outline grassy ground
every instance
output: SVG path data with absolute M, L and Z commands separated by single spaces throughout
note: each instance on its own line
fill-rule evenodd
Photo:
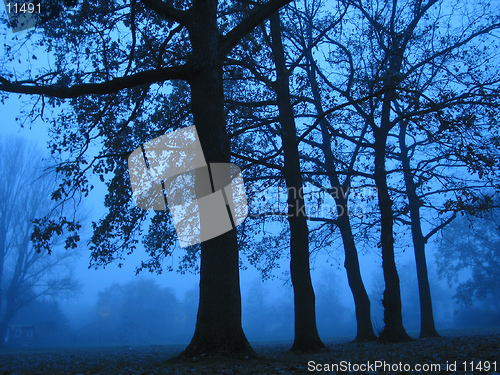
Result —
M 8 350 L 0 352 L 0 374 L 177 374 L 302 374 L 318 372 L 327 373 L 349 373 L 349 366 L 352 374 L 500 374 L 500 329 L 474 332 L 443 332 L 443 338 L 422 339 L 400 344 L 366 343 L 354 343 L 343 340 L 325 340 L 329 350 L 323 353 L 311 354 L 291 354 L 287 352 L 292 343 L 287 342 L 257 343 L 252 346 L 259 355 L 259 359 L 249 359 L 207 358 L 202 356 L 182 361 L 174 359 L 185 347 L 177 346 L 159 346 L 95 348 L 26 349 Z M 434 367 L 422 367 L 429 371 L 414 371 L 417 365 Z M 476 368 L 471 370 L 471 360 Z M 464 360 L 468 365 L 464 372 Z M 496 372 L 494 366 L 496 360 Z M 452 366 L 456 363 L 456 369 Z

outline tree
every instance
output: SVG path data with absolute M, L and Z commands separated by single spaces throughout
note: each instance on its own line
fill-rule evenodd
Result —
M 20 138 L 9 137 L 0 140 L 0 170 L 3 176 L 0 186 L 0 333 L 2 340 L 9 323 L 24 306 L 43 297 L 69 297 L 78 292 L 79 286 L 72 273 L 72 264 L 77 254 L 75 249 L 66 250 L 52 242 L 54 248 L 51 254 L 37 251 L 31 240 L 34 227 L 33 221 L 52 212 L 51 216 L 55 215 L 54 204 L 50 198 L 50 193 L 56 186 L 54 174 L 45 172 L 46 165 L 41 158 L 42 152 Z
M 402 121 L 400 125 L 399 144 L 401 152 L 398 158 L 401 162 L 404 175 L 404 190 L 408 200 L 408 205 L 403 207 L 403 212 L 399 212 L 397 219 L 410 227 L 415 257 L 420 305 L 420 316 L 421 324 L 420 337 L 435 337 L 439 335 L 435 327 L 425 252 L 427 242 L 437 233 L 455 220 L 457 213 L 461 213 L 486 209 L 492 205 L 490 195 L 482 194 L 480 190 L 491 184 L 496 179 L 494 161 L 498 157 L 492 157 L 490 147 L 476 133 L 458 143 L 441 144 L 442 139 L 437 129 L 432 140 L 428 145 L 424 139 L 416 140 L 414 134 L 408 138 L 413 140 L 411 145 L 407 146 L 407 131 L 408 123 Z M 463 148 L 467 149 L 472 145 L 478 145 L 483 144 L 479 148 L 483 157 L 470 162 L 484 171 L 484 177 L 478 179 L 474 174 L 463 170 L 473 168 L 469 162 L 464 162 Z M 420 160 L 416 163 L 411 155 L 415 155 L 416 148 L 422 147 L 435 149 L 431 157 L 434 163 L 428 163 L 430 155 Z M 453 137 L 454 139 L 459 133 L 466 134 L 471 133 L 469 128 L 457 122 Z M 432 215 L 428 213 L 433 210 L 437 212 L 437 218 L 431 220 Z M 441 171 L 436 168 L 436 164 L 447 167 L 445 171 Z M 481 110 L 474 105 L 476 116 L 480 117 Z M 424 218 L 429 229 L 425 234 L 423 228 Z M 427 122 L 425 131 L 433 131 L 431 125 Z M 420 168 L 411 167 L 418 164 Z M 423 214 L 424 209 L 428 214 Z M 409 221 L 404 217 L 409 216 Z
M 498 309 L 500 294 L 498 287 L 500 280 L 500 222 L 498 218 L 498 209 L 493 209 L 474 216 L 467 214 L 458 218 L 451 224 L 442 230 L 442 237 L 439 242 L 439 247 L 436 256 L 436 263 L 438 267 L 438 274 L 442 277 L 446 277 L 449 283 L 458 285 L 455 298 L 466 306 L 471 306 L 476 300 L 492 306 Z
M 106 203 L 110 210 L 109 216 L 94 225 L 93 256 L 98 262 L 107 263 L 122 255 L 123 249 L 134 251 L 137 241 L 132 234 L 140 232 L 147 215 L 133 206 L 131 194 L 122 187 L 128 185 L 127 168 L 123 159 L 140 144 L 174 127 L 163 121 L 162 111 L 167 103 L 168 81 L 181 80 L 189 84 L 192 120 L 196 127 L 207 163 L 231 161 L 230 146 L 224 113 L 223 66 L 225 58 L 246 34 L 290 0 L 272 0 L 256 6 L 223 3 L 216 0 L 177 1 L 171 4 L 157 0 L 134 1 L 115 1 L 104 9 L 99 1 L 89 1 L 76 8 L 65 18 L 45 23 L 41 44 L 55 52 L 57 68 L 53 71 L 41 70 L 37 73 L 28 72 L 26 80 L 17 79 L 12 72 L 0 72 L 0 90 L 70 100 L 74 114 L 59 117 L 58 129 L 61 136 L 51 145 L 54 152 L 67 152 L 73 156 L 58 168 L 66 175 L 54 197 L 63 198 L 76 188 L 88 192 L 87 172 L 93 171 L 104 181 L 112 171 L 115 175 L 109 182 L 109 192 Z M 231 231 L 201 244 L 200 299 L 196 328 L 193 338 L 183 355 L 192 356 L 207 353 L 234 355 L 253 354 L 241 327 L 241 299 L 239 285 L 239 267 L 236 231 Z M 102 140 L 99 154 L 93 157 L 86 154 L 90 142 Z M 225 15 L 231 6 L 238 8 L 228 20 Z M 148 109 L 159 110 L 148 118 Z M 121 237 L 120 246 L 111 238 Z M 50 227 L 40 231 L 50 235 Z M 51 99 L 51 104 L 61 102 Z M 109 240 L 99 242 L 99 237 Z
M 424 236 L 416 220 L 429 221 L 418 214 L 420 203 L 412 191 L 412 174 L 421 176 L 418 187 L 429 178 L 429 173 L 421 173 L 413 165 L 418 163 L 433 174 L 441 169 L 440 160 L 446 160 L 446 155 L 452 155 L 480 176 L 490 172 L 495 159 L 490 157 L 492 148 L 483 145 L 477 150 L 459 137 L 443 155 L 437 156 L 429 150 L 442 146 L 439 140 L 440 132 L 450 122 L 457 125 L 463 131 L 477 107 L 470 110 L 474 103 L 484 103 L 481 119 L 489 121 L 495 116 L 498 97 L 498 77 L 494 65 L 490 71 L 487 67 L 495 52 L 485 52 L 487 36 L 498 29 L 498 18 L 486 16 L 497 13 L 484 4 L 474 9 L 474 21 L 467 17 L 463 18 L 464 24 L 448 20 L 458 18 L 455 12 L 442 16 L 441 5 L 434 1 L 414 1 L 402 4 L 396 1 L 382 7 L 379 1 L 355 2 L 344 2 L 351 7 L 345 18 L 349 21 L 359 19 L 338 32 L 338 37 L 330 42 L 332 50 L 325 62 L 338 66 L 340 79 L 331 79 L 325 69 L 315 67 L 324 84 L 352 104 L 344 112 L 345 121 L 351 124 L 348 131 L 341 128 L 343 124 L 328 127 L 331 135 L 372 151 L 370 174 L 363 170 L 345 171 L 348 176 L 355 175 L 374 180 L 379 199 L 380 225 L 380 239 L 386 288 L 383 301 L 386 326 L 381 337 L 391 340 L 409 339 L 402 325 L 399 283 L 394 254 L 395 233 L 405 207 L 401 194 L 407 193 L 412 202 L 406 208 L 413 218 L 412 229 L 421 292 L 422 322 L 422 336 L 437 334 L 434 327 L 423 245 L 448 219 L 438 220 L 437 226 Z M 409 122 L 413 144 L 408 148 L 404 142 L 395 143 Z M 444 205 L 440 213 L 451 211 L 451 217 L 463 196 Z M 458 185 L 448 184 L 446 188 L 433 192 L 437 195 L 458 192 Z M 462 183 L 460 189 L 465 196 L 473 196 L 471 184 Z M 470 48 L 484 59 L 474 60 L 467 53 Z M 401 170 L 404 175 L 405 192 L 400 188 Z M 391 167 L 395 159 L 403 164 L 401 169 Z M 429 123 L 437 126 L 440 130 L 429 130 Z M 427 141 L 430 149 L 419 150 Z M 352 136 L 354 125 L 360 132 Z M 457 67 L 464 63 L 468 67 L 462 70 Z M 366 127 L 368 131 L 363 136 L 361 129 Z M 436 26 L 446 21 L 446 27 Z M 428 184 L 425 189 L 434 189 Z M 475 130 L 480 134 L 479 125 Z
M 315 332 L 314 295 L 309 274 L 309 254 L 310 250 L 308 221 L 314 220 L 306 214 L 305 185 L 302 176 L 301 163 L 307 153 L 297 135 L 297 118 L 307 116 L 302 107 L 305 101 L 297 93 L 297 81 L 294 70 L 300 65 L 306 53 L 282 42 L 282 35 L 289 34 L 297 18 L 292 16 L 293 21 L 288 25 L 282 25 L 279 16 L 271 16 L 269 36 L 266 28 L 262 27 L 262 34 L 258 34 L 248 43 L 249 47 L 241 55 L 237 61 L 230 61 L 235 67 L 231 78 L 247 82 L 248 88 L 244 91 L 232 92 L 231 110 L 239 111 L 237 118 L 238 126 L 232 133 L 245 136 L 244 140 L 236 143 L 241 146 L 236 157 L 256 165 L 266 166 L 266 172 L 256 173 L 252 181 L 259 179 L 263 185 L 278 185 L 277 190 L 282 180 L 286 192 L 282 195 L 286 203 L 285 209 L 279 209 L 279 193 L 271 198 L 267 196 L 261 196 L 268 207 L 274 203 L 274 207 L 260 211 L 260 217 L 280 215 L 287 218 L 290 229 L 291 277 L 295 292 L 296 336 L 292 349 L 311 350 L 322 347 Z M 371 325 L 369 307 L 361 310 L 360 329 L 358 340 L 375 339 Z M 275 236 L 271 250 L 259 251 L 259 258 L 266 258 L 267 264 L 264 268 L 266 271 L 273 266 L 278 251 L 281 247 L 280 234 Z M 274 64 L 269 64 L 266 51 L 260 46 L 270 44 Z M 251 144 L 258 145 L 258 158 L 247 151 L 252 149 Z M 278 170 L 281 175 L 269 175 L 272 169 Z M 261 129 L 256 130 L 255 122 L 263 124 Z M 339 22 L 336 18 L 329 29 Z M 256 257 L 254 252 L 251 258 L 253 262 Z M 328 217 L 329 224 L 335 221 Z M 247 122 L 246 128 L 240 125 Z
M 317 332 L 315 312 L 315 298 L 310 273 L 309 253 L 309 230 L 307 220 L 304 187 L 300 163 L 299 144 L 297 140 L 297 129 L 292 96 L 293 86 L 290 79 L 296 64 L 287 60 L 282 38 L 283 30 L 279 13 L 271 15 L 269 29 L 262 27 L 261 32 L 248 41 L 250 51 L 242 51 L 238 60 L 230 62 L 236 66 L 232 78 L 251 80 L 248 90 L 263 90 L 259 97 L 246 92 L 242 95 L 234 94 L 231 103 L 231 109 L 239 112 L 238 120 L 245 119 L 251 124 L 245 128 L 240 126 L 235 133 L 252 134 L 252 140 L 238 143 L 242 146 L 236 157 L 259 165 L 266 166 L 268 171 L 274 169 L 280 171 L 279 175 L 262 174 L 257 178 L 267 184 L 284 182 L 286 192 L 282 195 L 286 203 L 286 209 L 282 210 L 276 207 L 260 212 L 261 215 L 286 217 L 289 226 L 290 274 L 294 292 L 295 336 L 291 351 L 312 351 L 325 348 Z M 261 157 L 248 157 L 249 142 L 257 142 L 261 137 L 269 140 L 267 144 L 260 144 L 258 151 Z M 276 239 L 272 251 L 266 248 L 264 256 L 270 263 L 274 263 L 274 257 L 268 254 L 276 254 L 277 244 L 281 240 Z M 266 133 L 255 137 L 254 121 L 262 123 Z M 272 65 L 268 62 L 267 53 L 272 54 Z M 279 204 L 279 198 L 272 197 L 273 202 Z M 261 50 L 263 46 L 269 45 L 269 50 Z M 268 202 L 269 197 L 262 197 Z
M 361 148 L 358 144 L 349 156 L 349 160 L 340 160 L 336 158 L 332 149 L 336 144 L 332 140 L 329 130 L 331 126 L 323 108 L 323 100 L 317 73 L 319 67 L 313 57 L 313 51 L 319 49 L 317 40 L 328 35 L 327 31 L 340 22 L 336 20 L 324 26 L 322 21 L 318 20 L 319 28 L 315 24 L 314 16 L 319 10 L 318 4 L 314 2 L 307 3 L 301 13 L 297 8 L 293 13 L 300 21 L 298 31 L 293 37 L 301 47 L 302 52 L 306 60 L 305 67 L 315 109 L 317 113 L 321 135 L 321 142 L 303 140 L 308 144 L 321 149 L 324 159 L 320 166 L 325 172 L 329 184 L 326 188 L 325 183 L 311 177 L 309 180 L 323 191 L 328 192 L 336 204 L 337 218 L 335 222 L 341 233 L 345 256 L 344 266 L 346 270 L 349 284 L 354 298 L 355 304 L 357 328 L 356 341 L 368 341 L 376 339 L 371 320 L 370 301 L 361 276 L 357 250 L 350 218 L 348 200 L 352 182 L 351 174 L 355 174 L 354 168 Z M 345 176 L 342 182 L 339 172 L 339 167 Z M 345 10 L 339 10 L 340 14 L 345 15 Z M 328 87 L 324 91 L 329 92 Z
M 276 70 L 277 79 L 274 85 L 279 112 L 279 117 L 281 128 L 281 138 L 283 146 L 284 163 L 282 171 L 286 182 L 287 192 L 288 219 L 290 227 L 290 270 L 292 283 L 294 290 L 295 336 L 291 351 L 305 351 L 316 350 L 325 348 L 318 334 L 316 322 L 315 305 L 315 297 L 310 274 L 309 251 L 309 232 L 305 210 L 305 205 L 297 137 L 297 133 L 290 94 L 289 75 L 285 62 L 285 55 L 281 37 L 281 27 L 279 14 L 275 13 L 270 17 L 271 44 Z
M 345 114 L 346 120 L 351 124 L 347 128 L 339 129 L 318 118 L 315 124 L 320 125 L 331 134 L 335 136 L 334 140 L 345 139 L 355 145 L 370 149 L 371 153 L 368 172 L 359 170 L 354 173 L 354 166 L 350 165 L 350 170 L 343 171 L 347 176 L 345 187 L 332 180 L 332 189 L 341 186 L 340 193 L 349 186 L 349 177 L 355 174 L 373 180 L 377 191 L 380 231 L 379 246 L 382 252 L 382 265 L 386 287 L 383 300 L 385 328 L 380 337 L 392 341 L 409 340 L 402 323 L 399 278 L 396 267 L 394 252 L 394 218 L 393 205 L 388 184 L 386 161 L 389 133 L 396 124 L 392 122 L 392 103 L 397 97 L 395 82 L 391 77 L 398 74 L 403 62 L 403 49 L 399 48 L 400 39 L 399 30 L 395 30 L 397 2 L 393 2 L 392 7 L 379 7 L 373 2 L 366 3 L 356 2 L 344 2 L 346 8 L 351 7 L 346 17 L 348 23 L 359 17 L 360 22 L 339 31 L 337 40 L 330 39 L 330 44 L 333 50 L 327 63 L 339 62 L 338 67 L 341 73 L 338 82 L 332 82 L 316 62 L 313 67 L 326 85 L 341 98 L 347 100 L 346 106 L 352 108 L 352 113 Z M 359 299 L 366 306 L 367 297 L 360 287 L 360 278 L 356 274 L 356 259 L 350 249 L 349 255 L 351 275 L 350 281 L 356 281 Z M 334 110 L 324 111 L 316 100 L 317 111 L 324 117 Z M 343 222 L 344 236 L 348 239 L 348 224 Z M 318 148 L 329 151 L 319 143 Z M 334 172 L 331 165 L 327 174 Z M 309 73 L 313 83 L 316 78 Z M 364 129 L 356 133 L 353 129 Z M 312 131 L 313 127 L 305 134 L 301 138 Z M 338 105 L 337 109 L 344 108 Z M 359 153 L 359 148 L 354 153 Z
M 431 37 L 425 31 L 429 25 L 438 25 L 448 17 L 456 17 L 461 11 L 456 9 L 444 18 L 440 12 L 441 6 L 436 4 L 428 8 L 426 18 L 413 18 L 418 26 L 408 49 L 415 50 L 414 56 L 403 71 L 404 78 L 400 83 L 402 95 L 393 103 L 399 118 L 399 133 L 395 134 L 398 150 L 388 155 L 401 163 L 403 175 L 405 201 L 396 212 L 396 219 L 409 226 L 412 237 L 419 290 L 421 328 L 419 337 L 432 337 L 439 336 L 435 327 L 425 251 L 428 240 L 456 217 L 457 212 L 487 207 L 489 197 L 479 191 L 497 178 L 498 142 L 495 138 L 483 139 L 497 123 L 498 103 L 498 69 L 484 69 L 496 52 L 487 46 L 499 26 L 498 19 L 485 20 L 474 25 L 471 31 L 467 31 L 471 26 L 469 19 L 439 28 Z M 473 16 L 481 20 L 492 11 L 487 7 L 474 9 Z M 418 52 L 417 45 L 429 45 L 426 50 Z M 473 60 L 469 56 L 469 51 L 475 51 Z M 440 40 L 439 44 L 431 45 L 436 38 Z M 400 192 L 400 188 L 396 187 L 392 190 Z

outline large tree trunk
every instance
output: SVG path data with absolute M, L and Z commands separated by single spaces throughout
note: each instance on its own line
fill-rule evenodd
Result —
M 200 298 L 195 332 L 191 342 L 182 355 L 192 357 L 204 354 L 243 357 L 255 355 L 243 332 L 241 324 L 241 298 L 239 286 L 239 271 L 236 232 L 233 230 L 218 237 L 202 243 L 200 278 Z
M 201 244 L 200 298 L 195 332 L 191 342 L 182 355 L 191 357 L 206 354 L 233 356 L 251 356 L 255 355 L 244 334 L 241 324 L 241 299 L 239 277 L 238 246 L 235 228 L 226 233 Z M 216 19 L 217 0 L 206 0 L 197 2 L 192 11 L 193 22 L 190 31 L 193 48 L 200 57 L 198 70 L 189 78 L 191 90 L 191 104 L 194 121 L 206 161 L 211 162 L 230 162 L 230 145 L 224 115 L 224 105 L 222 59 L 218 54 L 219 35 Z
M 334 156 L 331 149 L 331 141 L 327 127 L 326 119 L 323 119 L 320 124 L 322 135 L 322 149 L 325 159 L 325 165 L 329 180 L 333 197 L 336 203 L 338 217 L 337 222 L 338 227 L 341 233 L 344 247 L 345 259 L 344 266 L 346 270 L 348 281 L 355 303 L 355 310 L 357 326 L 357 332 L 355 341 L 371 341 L 377 339 L 372 326 L 370 301 L 361 276 L 357 250 L 352 232 L 351 224 L 348 213 L 348 202 L 347 198 L 349 183 L 342 187 L 335 166 Z M 314 102 L 318 116 L 322 118 L 324 114 L 315 71 L 312 65 L 312 54 L 310 48 L 304 52 L 311 63 L 308 70 L 308 76 L 313 94 Z
M 421 325 L 420 337 L 440 337 L 435 327 L 431 295 L 428 276 L 425 252 L 425 240 L 422 231 L 420 213 L 421 202 L 416 192 L 416 188 L 411 171 L 410 162 L 406 145 L 406 124 L 401 124 L 400 137 L 399 141 L 401 152 L 401 159 L 404 172 L 404 177 L 409 204 L 412 237 L 414 246 L 414 251 L 416 263 L 420 305 Z
M 375 133 L 375 168 L 374 177 L 377 190 L 381 224 L 381 238 L 380 243 L 382 250 L 382 265 L 385 284 L 385 288 L 383 296 L 384 318 L 384 329 L 380 335 L 380 339 L 394 342 L 411 340 L 403 327 L 402 316 L 402 309 L 400 289 L 400 282 L 396 267 L 394 252 L 393 221 L 393 216 L 392 201 L 390 197 L 387 184 L 385 164 L 385 149 L 387 138 L 387 131 L 378 129 Z
M 290 264 L 291 276 L 294 292 L 295 330 L 294 342 L 291 351 L 312 351 L 324 349 L 325 347 L 320 338 L 317 329 L 315 310 L 315 296 L 310 275 L 309 254 L 309 233 L 305 211 L 305 204 L 303 194 L 303 187 L 296 136 L 296 129 L 289 87 L 289 76 L 285 64 L 284 51 L 281 39 L 281 29 L 278 11 L 270 17 L 271 25 L 272 47 L 277 73 L 277 78 L 275 86 L 279 111 L 279 116 L 282 129 L 281 135 L 283 144 L 284 156 L 284 165 L 283 172 L 287 187 L 288 219 L 290 227 L 290 249 L 291 257 Z

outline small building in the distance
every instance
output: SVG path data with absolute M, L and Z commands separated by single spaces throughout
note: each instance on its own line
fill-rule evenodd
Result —
M 29 346 L 35 344 L 35 327 L 32 325 L 9 325 L 4 339 L 6 344 L 10 346 Z

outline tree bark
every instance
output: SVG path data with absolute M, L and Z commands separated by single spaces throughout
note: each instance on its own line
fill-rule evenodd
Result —
M 411 225 L 411 230 L 416 264 L 419 293 L 421 325 L 420 338 L 431 337 L 438 337 L 440 336 L 435 327 L 431 295 L 428 276 L 425 251 L 425 239 L 422 233 L 420 211 L 421 203 L 416 191 L 416 187 L 410 167 L 410 159 L 408 155 L 408 149 L 406 145 L 406 124 L 401 124 L 400 136 L 399 140 L 401 152 L 401 160 L 404 172 L 404 177 L 409 204 L 409 209 Z
M 279 14 L 277 11 L 270 17 L 273 55 L 277 73 L 277 79 L 275 85 L 275 89 L 279 111 L 280 124 L 282 128 L 281 135 L 284 153 L 284 165 L 283 172 L 287 188 L 288 218 L 290 229 L 290 252 L 291 256 L 290 265 L 291 276 L 294 292 L 295 331 L 294 342 L 291 351 L 313 351 L 326 349 L 319 336 L 317 329 L 315 309 L 315 296 L 311 280 L 309 260 L 309 234 L 303 194 L 303 183 L 300 166 L 298 147 L 296 137 L 296 129 L 289 87 L 289 74 L 285 65 L 284 51 L 281 39 L 281 30 Z
M 244 334 L 241 324 L 241 296 L 240 291 L 238 249 L 236 230 L 235 229 L 201 244 L 200 289 L 200 298 L 195 332 L 190 344 L 181 355 L 190 357 L 206 354 L 234 356 L 254 356 L 255 354 Z M 191 90 L 191 104 L 194 121 L 206 161 L 211 162 L 230 162 L 230 145 L 224 115 L 224 104 L 222 58 L 219 54 L 218 44 L 220 36 L 218 31 L 216 14 L 217 0 L 196 1 L 192 9 L 192 19 L 190 33 L 194 54 L 199 56 L 198 67 L 189 79 Z

